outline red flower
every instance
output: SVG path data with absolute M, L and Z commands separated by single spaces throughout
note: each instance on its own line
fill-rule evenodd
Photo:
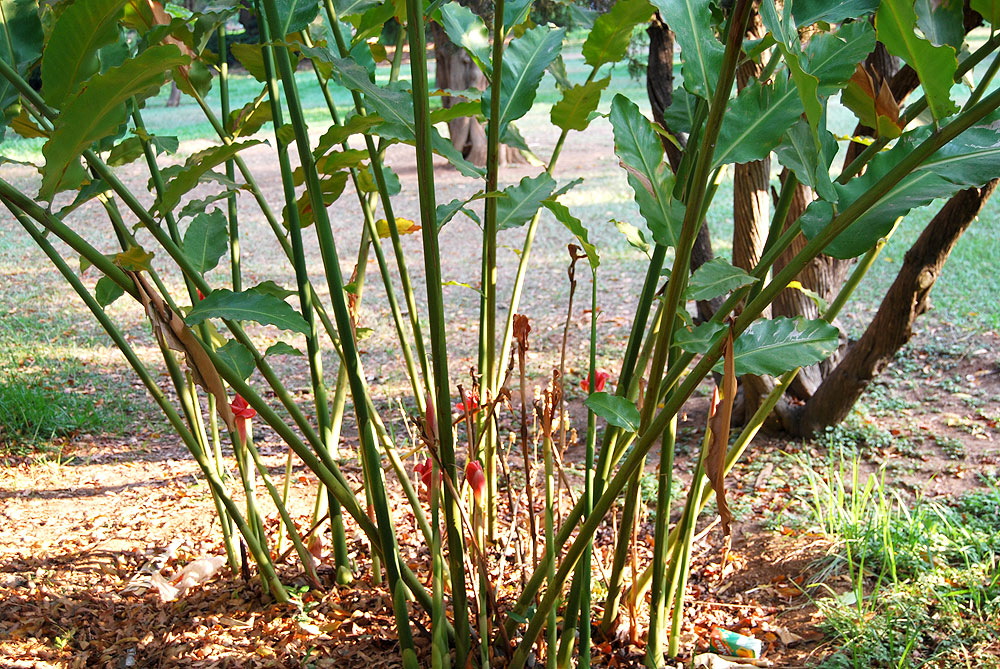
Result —
M 415 473 L 420 476 L 420 480 L 424 487 L 425 499 L 429 499 L 433 472 L 433 462 L 428 458 L 422 463 L 418 463 L 415 467 Z
M 242 442 L 246 444 L 247 438 L 247 432 L 246 425 L 249 420 L 256 416 L 256 411 L 250 407 L 244 398 L 237 394 L 230 406 L 236 418 L 236 426 Z
M 486 488 L 486 479 L 481 464 L 477 461 L 473 460 L 468 463 L 466 469 L 466 480 L 469 484 L 472 490 L 476 502 L 479 503 Z
M 205 299 L 205 296 L 200 289 L 196 289 L 200 301 Z
M 606 382 L 610 379 L 610 375 L 604 371 L 597 371 L 595 385 L 595 391 L 600 393 L 604 389 Z M 589 393 L 590 391 L 590 375 L 589 375 L 581 381 L 581 387 L 583 391 Z
M 465 415 L 468 414 L 474 414 L 479 408 L 479 397 L 477 393 L 473 391 L 466 395 L 464 403 L 461 400 L 454 405 L 455 412 Z

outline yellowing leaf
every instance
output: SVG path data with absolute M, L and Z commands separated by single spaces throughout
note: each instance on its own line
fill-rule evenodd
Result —
M 113 261 L 116 265 L 126 271 L 137 272 L 145 270 L 150 272 L 151 268 L 150 262 L 154 256 L 153 252 L 148 253 L 138 246 L 132 246 L 127 251 L 115 254 Z
M 405 218 L 397 217 L 395 220 L 398 233 L 401 235 L 413 233 L 419 231 L 422 227 L 413 221 Z M 391 235 L 389 225 L 386 219 L 379 219 L 376 223 L 376 229 L 377 233 L 380 238 L 389 238 Z

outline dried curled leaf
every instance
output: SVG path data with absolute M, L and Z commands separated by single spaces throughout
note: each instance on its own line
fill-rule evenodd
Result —
M 716 391 L 722 398 L 717 404 L 713 400 L 713 409 L 709 422 L 711 437 L 708 453 L 706 457 L 706 473 L 716 493 L 716 498 L 724 535 L 730 535 L 730 524 L 732 516 L 725 497 L 724 480 L 726 455 L 727 453 L 733 404 L 737 387 L 735 371 L 734 342 L 732 324 L 730 324 L 724 347 L 724 371 L 722 387 Z
M 216 410 L 231 432 L 235 430 L 235 420 L 222 379 L 202 345 L 179 314 L 173 312 L 154 289 L 137 272 L 126 271 L 137 287 L 139 297 L 152 324 L 154 333 L 162 345 L 185 354 L 188 367 L 195 382 L 216 397 Z

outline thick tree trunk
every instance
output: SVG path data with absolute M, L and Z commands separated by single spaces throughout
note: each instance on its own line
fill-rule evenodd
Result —
M 436 23 L 431 23 L 431 29 L 434 42 L 436 86 L 440 89 L 459 91 L 472 89 L 485 90 L 488 82 L 483 74 L 463 49 L 455 46 L 448 39 L 442 28 Z M 487 158 L 487 139 L 485 129 L 477 119 L 472 117 L 462 117 L 448 122 L 450 139 L 454 147 L 468 160 L 477 166 L 485 166 Z M 501 144 L 500 151 L 500 164 L 527 162 L 516 149 Z M 442 96 L 442 106 L 449 108 L 462 100 L 451 96 Z
M 997 185 L 996 179 L 981 188 L 972 188 L 954 195 L 934 217 L 905 256 L 900 272 L 884 298 L 876 315 L 861 338 L 848 351 L 841 361 L 804 405 L 792 409 L 783 421 L 787 430 L 803 437 L 843 420 L 871 381 L 892 359 L 895 353 L 912 338 L 914 322 L 930 307 L 930 292 L 955 244 L 979 213 Z
M 732 264 L 750 272 L 759 262 L 768 231 L 770 215 L 770 157 L 762 160 L 735 165 L 734 176 L 733 209 L 734 224 Z M 762 66 L 752 60 L 747 60 L 737 69 L 737 86 L 741 91 L 752 80 L 761 74 Z M 760 39 L 765 33 L 759 14 L 754 11 L 746 35 L 747 39 Z
M 181 91 L 177 86 L 176 82 L 171 82 L 171 89 L 166 103 L 166 107 L 178 107 L 180 103 L 181 99 Z

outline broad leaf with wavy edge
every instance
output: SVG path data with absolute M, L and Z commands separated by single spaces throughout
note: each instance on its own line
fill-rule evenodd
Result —
M 617 63 L 625 57 L 635 26 L 647 23 L 655 10 L 648 0 L 618 0 L 609 11 L 597 17 L 582 47 L 582 54 L 587 65 L 597 67 L 609 63 Z
M 948 45 L 935 46 L 926 39 L 917 36 L 915 31 L 916 17 L 912 0 L 882 0 L 876 15 L 875 22 L 877 37 L 891 54 L 899 57 L 916 71 L 922 86 L 929 108 L 935 119 L 943 119 L 958 109 L 950 94 L 958 64 L 955 49 Z
M 834 23 L 840 23 L 846 19 L 858 19 L 875 12 L 878 8 L 880 0 L 796 0 L 793 5 L 792 11 L 796 26 L 801 27 L 819 22 Z
M 875 32 L 868 22 L 856 22 L 842 25 L 835 33 L 819 33 L 813 36 L 805 48 L 806 58 L 804 69 L 819 80 L 818 93 L 822 96 L 828 96 L 844 88 L 854 73 L 857 64 L 863 61 L 874 50 L 876 42 Z
M 559 53 L 566 29 L 551 29 L 542 25 L 526 31 L 521 37 L 513 39 L 504 51 L 500 95 L 499 134 L 502 135 L 507 124 L 524 116 L 530 109 L 534 101 L 538 86 L 546 69 Z M 487 90 L 482 97 L 482 109 L 486 118 L 490 120 L 490 114 L 492 90 Z
M 640 416 L 635 404 L 628 399 L 601 391 L 591 393 L 585 401 L 585 405 L 598 416 L 605 419 L 608 424 L 633 432 L 637 432 L 640 421 Z
M 440 9 L 440 23 L 448 37 L 454 44 L 463 48 L 482 71 L 489 77 L 491 70 L 489 33 L 482 19 L 466 7 L 454 2 L 449 2 L 442 5 Z
M 43 36 L 42 28 L 38 15 L 37 0 L 0 0 L 0 57 L 23 76 L 26 72 L 28 65 L 41 55 Z M 0 78 L 0 113 L 17 101 L 19 94 L 16 88 L 5 79 Z M 4 126 L 8 118 L 0 114 L 0 140 L 3 136 Z
M 79 95 L 71 99 L 56 122 L 56 128 L 42 149 L 47 163 L 38 199 L 51 200 L 70 165 L 93 143 L 111 134 L 128 119 L 128 112 L 125 102 L 134 97 L 144 97 L 156 92 L 164 83 L 166 70 L 188 63 L 189 59 L 174 45 L 165 45 L 150 48 L 119 66 L 93 76 Z
M 273 0 L 278 16 L 278 24 L 280 28 L 278 36 L 282 38 L 291 33 L 305 29 L 319 13 L 319 0 Z
M 890 230 L 897 217 L 907 214 L 911 209 L 928 204 L 938 198 L 948 197 L 965 188 L 982 185 L 1000 175 L 1000 131 L 992 127 L 996 115 L 986 119 L 984 125 L 974 126 L 938 151 L 906 177 L 828 245 L 824 252 L 837 258 L 853 258 L 865 252 Z M 844 185 L 836 184 L 842 210 L 874 186 L 876 182 L 913 150 L 914 146 L 927 137 L 932 130 L 926 126 L 906 133 L 893 148 L 874 157 L 865 173 Z M 828 203 L 817 201 L 809 206 L 801 218 L 803 232 L 809 239 L 818 234 L 833 218 L 833 209 Z
M 610 76 L 603 79 L 576 85 L 564 91 L 561 99 L 550 109 L 550 117 L 552 124 L 561 129 L 582 131 L 586 129 L 590 122 L 592 113 L 596 111 L 599 104 L 602 92 L 610 82 Z
M 801 317 L 792 319 L 780 317 L 771 320 L 763 319 L 755 321 L 735 342 L 734 348 L 735 370 L 737 377 L 748 374 L 763 375 L 777 375 L 793 369 L 817 363 L 829 357 L 839 344 L 839 329 L 822 320 L 807 320 Z M 716 369 L 721 370 L 721 360 Z
M 543 201 L 551 196 L 556 186 L 555 180 L 545 171 L 535 177 L 525 177 L 517 184 L 506 188 L 497 200 L 497 230 L 501 231 L 522 225 L 532 218 L 541 206 Z
M 57 20 L 45 48 L 41 65 L 44 98 L 49 105 L 60 108 L 68 97 L 86 80 L 99 71 L 98 49 L 116 40 L 119 34 L 117 22 L 122 15 L 125 0 L 87 0 L 75 2 L 67 7 Z
M 239 321 L 250 321 L 265 325 L 274 325 L 282 329 L 307 334 L 309 329 L 302 315 L 282 300 L 272 295 L 252 290 L 235 293 L 227 289 L 216 289 L 194 306 L 185 319 L 187 325 L 195 325 L 207 319 L 218 318 Z
M 702 0 L 653 0 L 654 5 L 674 34 L 681 49 L 683 81 L 684 88 L 694 94 L 707 100 L 713 95 L 722 65 L 724 46 L 717 38 L 712 27 L 709 3 Z
M 184 235 L 182 245 L 182 251 L 197 271 L 203 273 L 210 271 L 218 265 L 220 259 L 229 250 L 228 229 L 228 223 L 225 215 L 220 209 L 215 209 L 210 212 L 201 213 L 193 218 Z
M 743 89 L 736 98 L 729 101 L 719 136 L 716 150 L 713 156 L 713 167 L 731 163 L 744 163 L 765 158 L 781 140 L 782 135 L 798 120 L 803 111 L 801 99 L 796 86 L 787 79 L 779 78 L 773 85 L 763 86 L 755 82 Z
M 666 168 L 663 159 L 663 147 L 650 122 L 631 101 L 619 94 L 612 101 L 610 118 L 614 131 L 616 153 L 628 174 L 628 181 L 634 192 L 636 201 L 657 243 L 668 246 L 676 246 L 683 220 L 683 205 L 671 197 L 674 182 L 672 173 Z
M 181 197 L 190 191 L 205 173 L 229 159 L 242 150 L 263 143 L 259 140 L 248 140 L 244 142 L 216 146 L 190 156 L 181 170 L 171 179 L 157 204 L 158 210 L 162 213 L 174 209 L 180 201 Z
M 715 258 L 705 263 L 694 272 L 690 279 L 686 296 L 686 300 L 707 300 L 724 295 L 737 288 L 754 283 L 755 279 L 741 268 L 734 266 L 724 259 L 720 258 Z

